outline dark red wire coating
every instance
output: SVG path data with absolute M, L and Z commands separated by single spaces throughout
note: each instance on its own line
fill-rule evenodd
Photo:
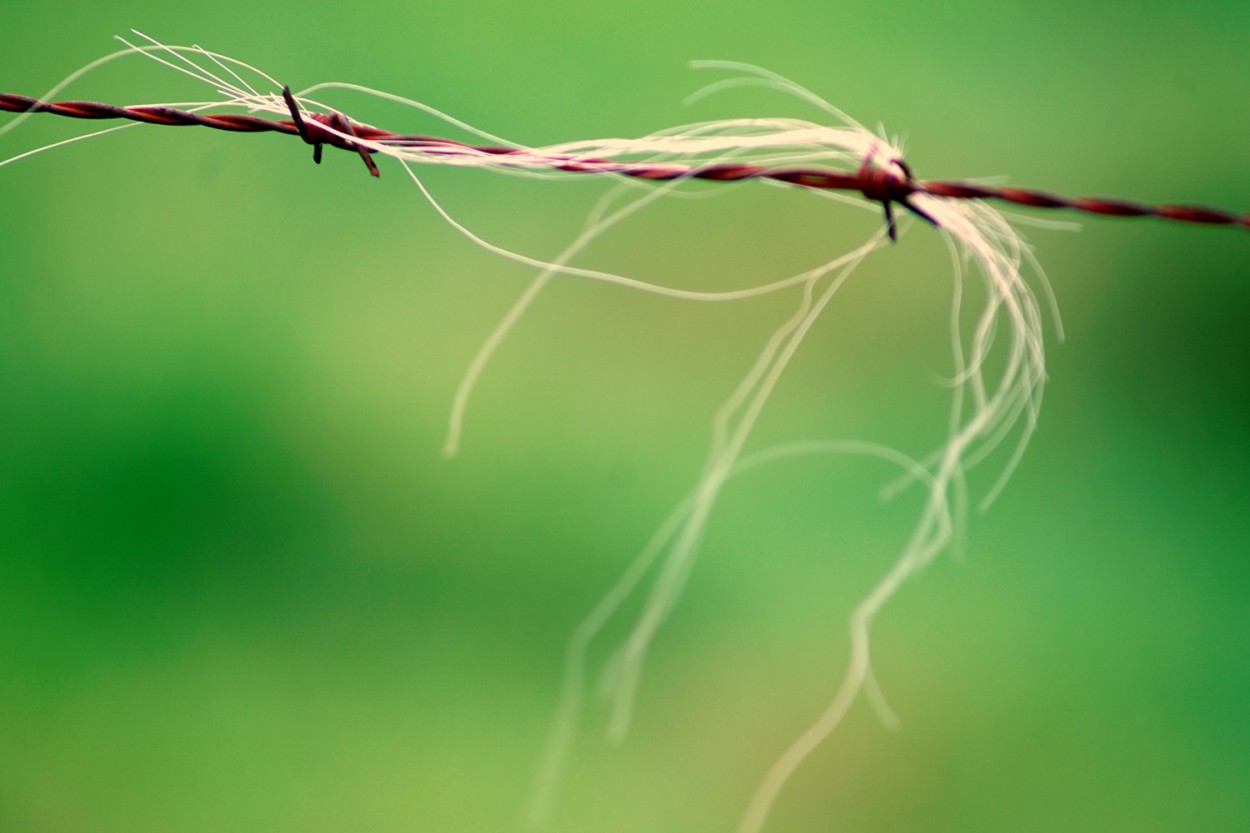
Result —
M 152 106 L 119 107 L 98 102 L 84 101 L 44 102 L 23 95 L 0 93 L 0 111 L 46 113 L 80 119 L 126 119 L 139 122 L 172 126 L 201 126 L 236 132 L 276 132 L 293 134 L 297 132 L 292 122 L 278 122 L 254 116 L 233 114 L 203 115 L 168 107 Z
M 904 202 L 915 193 L 950 199 L 991 199 L 1034 208 L 1066 209 L 1103 216 L 1120 217 L 1151 216 L 1179 222 L 1250 227 L 1250 213 L 1240 214 L 1222 209 L 1189 205 L 1148 205 L 1118 199 L 1071 198 L 1034 190 L 1008 187 L 998 188 L 963 182 L 886 180 L 863 171 L 853 174 L 825 169 L 771 168 L 748 164 L 725 164 L 698 166 L 551 157 L 546 164 L 552 169 L 572 172 L 609 173 L 656 181 L 686 178 L 725 182 L 752 179 L 767 179 L 811 188 L 857 191 L 882 202 Z M 272 132 L 299 136 L 299 130 L 293 120 L 274 120 L 243 114 L 198 114 L 174 108 L 150 105 L 123 107 L 88 101 L 44 102 L 24 95 L 0 93 L 0 111 L 44 113 L 82 119 L 120 119 L 170 126 L 199 126 L 234 132 Z M 502 147 L 476 146 L 437 137 L 403 135 L 357 123 L 349 123 L 356 138 L 420 150 L 434 155 L 472 153 L 502 157 L 527 152 L 526 164 L 533 164 L 528 152 Z M 349 139 L 322 129 L 315 141 L 355 152 L 369 151 Z M 334 115 L 308 114 L 305 118 L 320 125 L 332 124 Z

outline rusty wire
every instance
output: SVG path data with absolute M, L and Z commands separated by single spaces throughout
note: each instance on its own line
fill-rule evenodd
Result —
M 896 235 L 891 207 L 896 203 L 934 225 L 938 224 L 909 199 L 916 193 L 944 199 L 989 199 L 1034 208 L 1071 210 L 1108 217 L 1153 217 L 1185 223 L 1250 227 L 1250 214 L 1203 206 L 1168 204 L 1153 205 L 1111 198 L 1071 198 L 1037 190 L 950 181 L 916 180 L 901 160 L 894 160 L 905 176 L 865 163 L 855 174 L 822 168 L 777 168 L 741 163 L 703 165 L 661 164 L 552 156 L 542 161 L 552 170 L 580 173 L 607 173 L 654 181 L 689 179 L 725 182 L 764 179 L 816 189 L 854 191 L 883 206 L 891 238 Z M 371 156 L 374 150 L 353 140 L 359 139 L 384 145 L 409 148 L 432 155 L 469 153 L 498 157 L 500 165 L 509 165 L 508 156 L 525 152 L 527 167 L 535 163 L 532 152 L 497 146 L 473 145 L 446 138 L 401 134 L 354 122 L 339 113 L 301 113 L 288 87 L 282 93 L 293 117 L 285 121 L 243 114 L 201 114 L 159 105 L 119 106 L 89 101 L 46 102 L 19 94 L 0 93 L 0 111 L 50 114 L 90 120 L 116 119 L 170 126 L 199 126 L 233 132 L 270 132 L 297 136 L 314 147 L 314 160 L 319 162 L 324 144 L 359 154 L 373 176 L 381 175 Z

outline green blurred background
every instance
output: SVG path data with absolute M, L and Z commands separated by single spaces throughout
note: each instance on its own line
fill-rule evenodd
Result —
M 441 434 L 459 373 L 531 273 L 475 248 L 436 217 L 396 166 L 372 182 L 353 158 L 332 152 L 319 169 L 287 139 L 141 127 L 0 168 L 0 831 L 515 831 L 554 702 L 564 639 L 693 480 L 705 449 L 710 416 L 793 298 L 700 308 L 569 280 L 555 286 L 506 344 L 481 383 L 458 460 L 440 458 Z M 1051 383 L 1038 433 L 1005 494 L 987 514 L 972 516 L 964 557 L 940 560 L 886 609 L 875 630 L 878 675 L 905 728 L 892 735 L 861 704 L 783 793 L 769 831 L 1225 831 L 1250 829 L 1250 243 L 1244 231 L 1092 219 L 1078 232 L 1029 231 L 1055 287 L 1069 338 L 1050 347 Z M 1250 207 L 1250 6 L 1243 2 L 882 5 L 862 2 L 585 4 L 217 3 L 199 7 L 127 1 L 8 9 L 0 53 L 0 89 L 38 95 L 134 26 L 169 43 L 196 43 L 256 64 L 294 87 L 344 79 L 419 98 L 486 129 L 532 144 L 643 132 L 717 116 L 816 114 L 776 95 L 746 90 L 686 110 L 680 99 L 711 78 L 685 69 L 690 58 L 757 62 L 808 85 L 863 121 L 905 133 L 921 177 L 993 177 L 1060 191 Z M 590 708 L 555 826 L 558 831 L 731 831 L 769 762 L 821 709 L 843 671 L 847 613 L 892 560 L 916 512 L 915 494 L 883 506 L 875 496 L 890 472 L 866 462 L 819 458 L 776 465 L 732 483 L 713 519 L 690 590 L 654 649 L 629 742 L 614 748 L 602 741 L 603 709 Z M 920 227 L 866 265 L 808 340 L 763 417 L 754 445 L 808 437 L 875 439 L 920 455 L 942 438 L 949 266 L 938 236 Z M 681 285 L 714 289 L 787 274 L 860 241 L 876 219 L 790 191 L 739 187 L 722 198 L 661 204 L 595 246 L 586 262 Z M 605 185 L 598 181 L 533 182 L 462 170 L 429 170 L 426 180 L 450 210 L 485 237 L 541 257 L 558 253 Z M 133 58 L 84 79 L 62 95 L 124 103 L 207 98 L 212 93 L 154 64 Z M 89 124 L 37 117 L 0 139 L 0 159 L 87 130 Z M 343 95 L 345 111 L 400 131 L 435 129 L 411 111 Z M 974 493 L 989 487 L 999 458 L 973 476 Z

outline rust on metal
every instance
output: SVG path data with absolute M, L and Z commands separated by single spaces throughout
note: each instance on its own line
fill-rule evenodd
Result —
M 358 153 L 372 176 L 381 175 L 370 149 L 357 140 L 413 149 L 433 155 L 470 153 L 498 157 L 500 164 L 544 165 L 550 169 L 579 173 L 613 174 L 654 181 L 689 179 L 724 182 L 764 179 L 815 189 L 857 191 L 870 201 L 882 203 L 890 238 L 896 238 L 893 205 L 897 204 L 936 226 L 936 220 L 914 204 L 911 198 L 918 194 L 944 199 L 1000 201 L 1032 208 L 1072 210 L 1106 217 L 1153 217 L 1183 223 L 1250 227 L 1250 214 L 1196 205 L 1150 205 L 1109 198 L 1071 198 L 1035 190 L 1008 187 L 996 188 L 975 183 L 916 180 L 903 160 L 893 160 L 884 168 L 869 157 L 855 174 L 828 169 L 769 168 L 748 164 L 685 165 L 672 163 L 623 162 L 556 156 L 536 158 L 532 152 L 494 146 L 477 146 L 450 139 L 418 135 L 404 135 L 357 123 L 338 113 L 302 113 L 288 87 L 282 93 L 292 119 L 278 120 L 243 114 L 201 114 L 159 105 L 121 107 L 93 101 L 46 102 L 20 94 L 0 93 L 0 111 L 49 114 L 89 120 L 118 119 L 168 126 L 198 126 L 232 132 L 270 132 L 297 136 L 314 147 L 314 161 L 320 162 L 323 145 Z M 523 161 L 510 163 L 507 156 L 524 154 Z

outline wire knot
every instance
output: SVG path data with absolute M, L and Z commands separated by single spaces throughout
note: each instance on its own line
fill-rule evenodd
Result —
M 356 132 L 349 118 L 339 113 L 331 112 L 326 114 L 314 113 L 306 120 L 301 112 L 289 87 L 284 85 L 283 97 L 290 111 L 295 128 L 301 138 L 314 147 L 314 162 L 320 165 L 323 145 L 328 144 L 339 148 L 358 152 L 373 177 L 380 177 L 380 172 L 371 156 L 371 150 L 343 136 L 356 137 Z
M 875 149 L 865 157 L 858 171 L 859 190 L 867 200 L 882 203 L 889 238 L 893 241 L 897 241 L 897 232 L 892 207 L 893 203 L 897 203 L 934 226 L 940 226 L 935 218 L 912 203 L 910 198 L 918 189 L 910 168 L 901 158 L 890 159 L 886 166 L 874 165 Z

